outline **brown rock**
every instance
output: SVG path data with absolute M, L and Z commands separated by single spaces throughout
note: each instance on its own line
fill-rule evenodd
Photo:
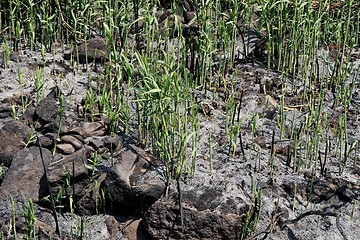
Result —
M 87 148 L 84 148 L 64 157 L 57 161 L 51 163 L 48 168 L 48 180 L 50 184 L 51 188 L 51 195 L 56 196 L 60 190 L 60 188 L 64 191 L 68 191 L 70 187 L 70 189 L 75 189 L 75 196 L 72 197 L 75 199 L 81 199 L 83 190 L 89 183 L 88 170 L 86 167 L 87 161 L 91 154 Z M 42 182 L 40 191 L 41 198 L 47 197 L 48 193 L 46 186 L 46 179 L 42 177 L 41 182 Z M 71 186 L 66 185 L 66 181 L 67 177 L 71 179 Z M 66 193 L 70 195 L 70 192 Z
M 3 163 L 6 167 L 10 166 L 12 159 L 16 152 L 24 147 L 24 142 L 26 142 L 28 138 L 31 129 L 21 121 L 14 121 L 12 120 L 5 123 L 4 126 L 0 130 L 0 164 Z
M 41 122 L 43 124 L 48 123 L 54 120 L 58 114 L 59 106 L 56 100 L 52 98 L 48 97 L 43 99 L 38 103 L 38 104 L 36 108 L 36 114 Z
M 179 211 L 179 205 L 177 199 L 178 198 L 177 194 L 173 194 L 168 197 L 162 198 L 152 205 L 145 214 L 142 222 L 145 230 L 152 237 L 156 239 L 236 239 L 241 230 L 241 226 L 245 219 L 246 214 L 240 214 L 212 209 L 216 202 L 218 197 L 222 194 L 217 193 L 209 195 L 200 193 L 196 193 L 196 191 L 192 191 L 184 194 L 183 205 L 183 224 L 182 226 Z M 242 211 L 246 211 L 247 207 L 245 204 Z M 201 208 L 194 207 L 194 202 L 197 206 L 201 206 Z M 228 203 L 220 203 L 221 206 Z
M 0 199 L 4 197 L 15 196 L 23 196 L 27 199 L 32 198 L 34 202 L 39 201 L 40 197 L 39 198 L 40 180 L 44 173 L 44 168 L 43 166 L 39 148 L 34 146 L 18 151 L 14 157 L 12 163 L 4 180 L 0 188 Z M 52 157 L 51 152 L 43 147 L 42 152 L 44 161 L 48 164 Z
M 119 206 L 119 211 L 126 211 L 124 212 L 132 211 L 139 208 L 146 209 L 158 199 L 160 198 L 165 188 L 164 183 L 159 173 L 152 169 L 155 164 L 150 155 L 144 151 L 142 151 L 134 146 L 130 145 L 128 150 L 121 152 L 118 163 L 114 165 L 107 175 L 105 182 L 105 187 L 111 197 L 113 204 Z
M 68 131 L 68 134 L 74 134 L 79 135 L 84 139 L 85 139 L 92 136 L 100 136 L 104 135 L 106 131 L 105 124 L 106 123 L 100 122 L 85 122 L 80 126 L 73 128 Z
M 55 140 L 55 139 L 57 136 L 57 134 L 53 133 L 48 133 L 43 136 L 40 136 L 39 139 L 41 146 L 42 147 L 49 149 L 53 147 Z
M 124 237 L 128 239 L 129 240 L 145 240 L 149 239 L 143 229 L 141 223 L 140 225 L 141 219 L 130 219 L 124 223 L 125 227 L 124 226 L 123 233 Z
M 72 55 L 75 60 L 77 59 L 77 53 L 78 55 L 79 63 L 94 62 L 102 62 L 106 61 L 107 55 L 107 46 L 106 41 L 104 38 L 96 37 L 97 38 L 90 39 L 83 43 L 73 50 L 72 54 L 67 54 L 63 55 L 65 60 L 70 60 L 71 56 Z
M 63 144 L 57 144 L 56 147 L 58 152 L 69 155 L 70 154 L 75 152 L 75 147 L 74 149 L 73 145 L 65 143 Z
M 266 147 L 266 138 L 263 136 L 258 136 L 260 137 L 256 137 L 254 141 L 255 141 L 255 143 L 259 145 L 261 148 L 266 149 L 267 145 Z
M 79 195 L 79 198 L 76 204 L 77 208 L 77 212 L 78 212 L 83 215 L 87 215 L 96 214 L 101 211 L 103 211 L 106 209 L 103 209 L 105 201 L 106 200 L 102 198 L 101 192 L 100 194 L 101 189 L 100 187 L 105 179 L 107 173 L 103 173 L 98 176 L 92 176 L 92 181 L 90 182 L 84 187 Z
M 12 115 L 12 111 L 11 107 L 5 104 L 1 104 L 0 107 L 0 117 L 1 119 L 9 117 Z
M 60 139 L 62 143 L 67 143 L 72 145 L 75 149 L 76 150 L 77 150 L 81 149 L 83 145 L 81 141 L 77 138 L 73 136 L 69 135 L 64 135 L 66 136 L 62 136 Z

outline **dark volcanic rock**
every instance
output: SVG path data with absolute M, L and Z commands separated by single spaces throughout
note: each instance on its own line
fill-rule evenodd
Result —
M 76 135 L 80 135 L 83 139 L 94 136 L 101 136 L 105 134 L 106 130 L 105 123 L 99 122 L 85 122 L 80 125 L 69 130 L 68 134 Z
M 12 159 L 16 152 L 24 147 L 24 142 L 26 142 L 31 129 L 21 121 L 14 121 L 12 120 L 5 123 L 4 125 L 0 130 L 0 164 L 3 163 L 6 167 L 10 166 Z
M 1 104 L 0 107 L 0 117 L 1 119 L 6 118 L 11 116 L 12 112 L 11 107 L 5 104 Z
M 50 191 L 53 196 L 55 196 L 60 192 L 58 191 L 63 191 L 63 194 L 67 197 L 74 194 L 73 199 L 80 199 L 82 196 L 82 192 L 89 182 L 88 171 L 86 167 L 87 160 L 90 156 L 90 151 L 84 148 L 70 155 L 66 156 L 59 160 L 51 163 L 48 168 L 48 179 L 51 187 Z M 40 192 L 42 198 L 48 196 L 48 191 L 45 178 L 40 179 L 42 182 Z
M 59 107 L 58 103 L 55 99 L 50 97 L 46 97 L 39 102 L 36 109 L 36 114 L 39 119 L 40 122 L 41 120 L 41 124 L 43 124 L 51 122 L 55 119 L 58 113 Z
M 57 151 L 61 153 L 69 155 L 70 154 L 75 152 L 75 147 L 74 149 L 73 145 L 66 143 L 62 143 L 64 144 L 60 144 L 56 145 Z
M 53 150 L 50 148 L 53 148 L 55 142 L 56 134 L 54 133 L 48 133 L 44 135 L 39 137 L 39 139 L 41 146 L 50 150 L 50 149 Z
M 130 145 L 128 150 L 121 152 L 119 158 L 119 162 L 112 167 L 107 175 L 104 186 L 111 198 L 114 206 L 118 206 L 118 212 L 124 212 L 133 211 L 136 209 L 146 209 L 158 199 L 160 198 L 163 193 L 165 187 L 160 175 L 158 173 L 154 168 L 154 158 L 143 150 L 134 146 Z
M 33 198 L 31 199 L 35 202 L 39 201 L 39 191 L 40 187 L 39 184 L 40 180 L 44 173 L 44 168 L 41 157 L 39 148 L 34 146 L 18 151 L 15 155 L 13 159 L 12 163 L 4 180 L 0 188 L 0 198 L 19 195 L 28 199 Z M 50 151 L 44 148 L 42 150 L 43 157 L 45 164 L 49 163 L 52 157 Z
M 153 238 L 158 239 L 238 239 L 241 234 L 241 227 L 245 220 L 246 214 L 234 213 L 212 209 L 210 209 L 215 207 L 216 198 L 220 196 L 219 193 L 207 194 L 205 192 L 201 194 L 192 191 L 184 194 L 184 197 L 182 207 L 183 226 L 181 226 L 181 217 L 179 209 L 178 194 L 173 194 L 168 197 L 162 198 L 152 205 L 147 212 L 146 212 L 142 222 L 145 229 Z M 248 208 L 244 205 L 244 212 Z M 213 205 L 213 207 L 208 207 Z
M 77 208 L 77 212 L 82 215 L 89 215 L 98 213 L 98 211 L 103 210 L 104 210 L 105 199 L 102 198 L 101 193 L 101 189 L 100 187 L 105 179 L 107 173 L 103 173 L 98 176 L 94 176 L 92 177 L 92 181 L 90 182 L 84 187 L 79 195 L 81 199 L 78 199 L 76 204 Z
M 335 201 L 350 202 L 355 199 L 359 199 L 359 193 L 358 189 L 360 189 L 358 185 L 351 184 L 351 183 L 339 178 L 333 178 L 329 176 L 323 179 L 316 179 L 315 181 L 311 181 L 306 188 L 308 200 L 315 203 L 320 203 L 324 201 L 327 201 L 332 198 L 336 196 Z
M 62 143 L 66 143 L 70 144 L 77 150 L 81 149 L 83 145 L 83 144 L 79 139 L 74 136 L 70 135 L 64 135 L 66 136 L 62 136 L 60 140 L 61 140 Z
M 36 110 L 36 106 L 35 108 L 34 104 L 30 104 L 26 109 L 24 113 L 22 114 L 21 119 L 27 122 L 27 123 L 31 123 L 33 122 Z
M 86 42 L 79 45 L 77 51 L 75 48 L 71 54 L 64 54 L 64 59 L 66 60 L 70 60 L 71 56 L 76 60 L 77 58 L 77 54 L 78 52 L 79 63 L 86 63 L 86 61 L 91 62 L 103 62 L 106 60 L 107 54 L 107 47 L 106 40 L 102 38 L 96 37 L 97 38 L 90 39 L 86 41 Z

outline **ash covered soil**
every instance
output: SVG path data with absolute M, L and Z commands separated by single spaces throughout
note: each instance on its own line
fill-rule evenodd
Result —
M 15 200 L 16 229 L 19 236 L 26 234 L 23 212 L 29 198 L 33 198 L 36 218 L 36 236 L 43 240 L 52 235 L 60 239 L 80 237 L 95 239 L 239 239 L 246 226 L 252 230 L 246 234 L 248 239 L 360 239 L 360 168 L 359 164 L 360 144 L 360 80 L 357 74 L 347 111 L 346 126 L 347 142 L 338 144 L 335 139 L 344 109 L 341 105 L 334 106 L 337 99 L 330 89 L 325 89 L 322 109 L 318 119 L 309 119 L 310 111 L 316 111 L 318 99 L 301 99 L 301 91 L 311 91 L 301 86 L 294 86 L 292 79 L 278 72 L 269 70 L 260 61 L 236 63 L 226 78 L 231 79 L 237 105 L 236 112 L 227 112 L 226 106 L 229 96 L 227 87 L 196 90 L 199 104 L 198 148 L 196 152 L 196 170 L 194 176 L 182 179 L 180 207 L 177 182 L 171 183 L 169 193 L 165 196 L 164 168 L 161 159 L 155 159 L 149 149 L 144 149 L 137 136 L 135 104 L 131 104 L 131 126 L 129 134 L 124 134 L 121 130 L 112 135 L 107 132 L 108 119 L 99 115 L 92 121 L 84 118 L 84 98 L 89 89 L 101 89 L 105 80 L 101 78 L 105 63 L 77 64 L 73 65 L 63 57 L 71 48 L 63 50 L 58 46 L 54 54 L 46 53 L 44 62 L 40 51 L 31 51 L 26 48 L 17 52 L 11 52 L 9 66 L 0 68 L 1 132 L 1 161 L 6 168 L 7 172 L 0 189 L 1 210 L 0 227 L 6 239 L 13 236 L 12 219 L 13 213 L 8 197 L 12 195 Z M 64 208 L 58 216 L 59 236 L 51 206 L 42 200 L 50 191 L 55 197 L 61 184 L 65 190 L 66 173 L 72 174 L 74 168 L 77 177 L 71 180 L 75 192 L 74 197 L 75 209 L 73 213 L 64 199 Z M 304 124 L 324 124 L 326 114 L 329 129 L 329 136 L 321 136 L 317 139 L 304 138 Z M 34 91 L 34 78 L 40 66 L 44 83 L 44 93 L 38 100 Z M 39 135 L 48 173 L 44 174 L 38 142 L 34 141 L 24 147 L 29 135 L 35 132 Z M 59 93 L 64 97 L 64 122 L 59 126 L 56 110 L 59 105 Z M 227 125 L 240 127 L 240 133 L 230 145 Z M 88 166 L 94 152 L 99 152 L 100 158 L 95 174 Z M 320 141 L 318 150 L 304 149 L 309 141 Z M 354 49 L 353 69 L 359 68 L 359 49 Z M 22 106 L 24 99 L 28 100 L 27 110 L 23 113 Z M 131 94 L 131 88 L 124 83 L 124 92 Z M 101 189 L 107 189 L 106 197 L 101 200 Z M 44 177 L 50 181 L 50 190 L 44 184 Z M 297 144 L 289 134 L 298 134 Z M 293 87 L 297 89 L 296 94 L 287 94 Z M 34 170 L 34 174 L 25 179 L 26 174 Z M 313 89 L 315 96 L 319 96 L 319 89 Z M 306 155 L 307 150 L 318 153 Z M 330 53 L 323 49 L 322 53 L 326 56 Z M 28 165 L 22 161 L 29 161 L 33 163 Z M 110 149 L 116 150 L 110 155 Z

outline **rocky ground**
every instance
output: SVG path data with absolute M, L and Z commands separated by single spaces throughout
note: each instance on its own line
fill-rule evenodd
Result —
M 160 158 L 156 159 L 148 149 L 143 149 L 136 137 L 135 130 L 128 135 L 120 131 L 109 135 L 107 118 L 101 116 L 94 121 L 84 119 L 84 97 L 88 88 L 98 88 L 97 77 L 105 59 L 97 50 L 98 64 L 91 64 L 88 68 L 80 64 L 76 69 L 71 65 L 66 54 L 58 47 L 55 54 L 46 54 L 46 62 L 42 61 L 41 53 L 25 49 L 11 54 L 9 65 L 0 69 L 0 162 L 6 174 L 0 185 L 0 228 L 4 239 L 25 237 L 32 230 L 38 239 L 239 239 L 330 239 L 360 239 L 360 181 L 359 150 L 350 156 L 344 172 L 340 177 L 336 149 L 330 149 L 326 166 L 318 166 L 315 173 L 308 171 L 296 171 L 289 153 L 294 150 L 291 142 L 280 138 L 277 108 L 282 87 L 291 88 L 290 79 L 280 78 L 280 73 L 269 71 L 260 63 L 238 62 L 231 74 L 236 80 L 237 91 L 242 100 L 234 122 L 242 121 L 241 142 L 236 145 L 234 152 L 230 154 L 225 130 L 226 118 L 226 91 L 218 91 L 216 102 L 211 90 L 197 92 L 201 105 L 199 116 L 199 138 L 195 176 L 172 184 L 165 195 L 164 167 Z M 347 121 L 349 139 L 353 142 L 360 141 L 359 107 L 360 103 L 360 79 L 357 79 Z M 342 108 L 332 108 L 334 98 L 330 92 L 325 92 L 324 108 L 332 122 L 338 122 Z M 290 108 L 286 124 L 290 125 L 294 117 L 296 129 L 305 121 L 306 109 L 299 107 Z M 43 67 L 45 86 L 44 95 L 37 99 L 33 79 L 39 66 Z M 299 104 L 298 96 L 286 96 L 286 106 L 294 106 Z M 251 127 L 253 114 L 258 112 L 255 133 Z M 360 60 L 354 51 L 354 67 L 358 67 Z M 24 100 L 29 103 L 22 112 Z M 31 216 L 37 220 L 31 224 Z M 209 131 L 213 137 L 209 142 Z M 273 168 L 269 167 L 271 158 Z M 270 107 L 263 107 L 270 102 Z

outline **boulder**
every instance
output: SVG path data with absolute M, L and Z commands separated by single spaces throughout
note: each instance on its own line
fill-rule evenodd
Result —
M 121 152 L 118 158 L 119 158 L 116 164 L 110 168 L 103 186 L 107 191 L 112 202 L 113 206 L 117 206 L 117 208 L 112 210 L 127 213 L 132 213 L 135 209 L 145 210 L 153 204 L 156 200 L 160 198 L 164 191 L 165 187 L 164 182 L 161 178 L 160 172 L 156 170 L 155 163 L 156 159 L 138 147 L 129 144 L 127 150 Z
M 59 112 L 59 105 L 56 99 L 55 99 L 51 97 L 46 97 L 39 102 L 36 108 L 36 115 L 41 125 L 46 125 L 44 124 L 49 123 L 55 120 Z
M 67 203 L 71 195 L 76 204 L 77 200 L 82 198 L 83 190 L 89 183 L 88 170 L 86 166 L 88 157 L 90 159 L 90 151 L 86 148 L 74 152 L 70 155 L 64 156 L 59 160 L 53 162 L 49 165 L 48 170 L 47 176 L 50 186 L 50 192 L 53 196 L 57 196 L 61 190 L 64 200 L 65 210 L 69 209 Z M 49 189 L 47 187 L 46 179 L 45 177 L 41 179 L 41 183 L 42 181 L 40 192 L 42 198 L 47 197 L 49 193 Z
M 15 155 L 12 162 L 7 174 L 4 179 L 0 187 L 0 198 L 6 198 L 12 196 L 21 196 L 27 199 L 31 198 L 34 202 L 38 202 L 42 196 L 39 197 L 40 181 L 44 173 L 44 168 L 39 148 L 32 145 L 32 147 L 18 151 Z M 43 147 L 42 152 L 45 165 L 49 164 L 52 157 L 51 152 Z
M 146 231 L 155 239 L 240 239 L 243 224 L 245 223 L 246 217 L 249 207 L 246 203 L 236 205 L 232 199 L 224 200 L 224 194 L 214 189 L 202 188 L 202 189 L 186 191 L 183 192 L 182 209 L 182 216 L 179 207 L 179 201 L 178 194 L 174 193 L 162 198 L 152 205 L 144 215 L 142 223 Z
M 97 38 L 90 39 L 83 43 L 78 46 L 77 49 L 75 48 L 72 53 L 66 54 L 64 54 L 64 59 L 66 60 L 70 60 L 72 55 L 74 60 L 76 60 L 78 54 L 78 57 L 79 63 L 94 62 L 101 63 L 105 61 L 106 61 L 107 55 L 107 46 L 106 41 L 104 38 L 96 37 Z
M 24 143 L 27 142 L 29 134 L 31 130 L 28 126 L 21 121 L 10 120 L 4 124 L 4 125 L 0 130 L 0 164 L 3 163 L 6 167 L 10 166 L 12 159 L 16 152 L 24 147 Z

